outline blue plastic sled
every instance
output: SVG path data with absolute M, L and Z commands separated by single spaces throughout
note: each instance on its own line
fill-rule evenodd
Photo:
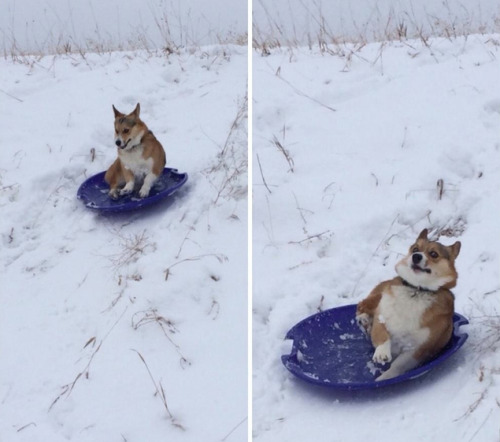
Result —
M 136 192 L 114 199 L 108 195 L 109 190 L 109 186 L 104 179 L 105 172 L 99 173 L 87 179 L 79 188 L 77 194 L 77 198 L 83 201 L 86 207 L 103 212 L 122 212 L 139 209 L 156 203 L 172 194 L 176 191 L 186 182 L 188 177 L 187 173 L 178 173 L 176 169 L 169 168 L 165 168 L 160 176 L 151 189 L 149 196 L 145 198 L 140 198 Z
M 454 313 L 454 330 L 450 341 L 440 354 L 430 361 L 397 377 L 377 382 L 375 378 L 384 370 L 372 362 L 373 349 L 370 339 L 361 330 L 355 320 L 356 304 L 327 310 L 309 317 L 298 323 L 287 333 L 286 338 L 293 340 L 293 345 L 290 355 L 282 355 L 282 362 L 289 371 L 301 379 L 314 384 L 342 390 L 353 390 L 372 389 L 414 379 L 423 375 L 444 361 L 457 351 L 464 343 L 469 336 L 465 333 L 460 333 L 459 327 L 468 323 L 467 319 L 460 314 Z

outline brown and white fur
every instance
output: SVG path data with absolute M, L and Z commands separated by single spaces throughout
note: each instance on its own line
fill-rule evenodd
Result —
M 461 243 L 457 241 L 451 246 L 445 246 L 437 242 L 428 240 L 428 230 L 424 229 L 410 248 L 408 254 L 395 266 L 398 277 L 381 283 L 374 288 L 367 298 L 357 304 L 356 321 L 370 336 L 375 349 L 372 359 L 377 364 L 391 363 L 390 368 L 377 377 L 377 381 L 388 379 L 399 375 L 417 366 L 435 356 L 449 342 L 453 329 L 454 297 L 450 289 L 455 286 L 458 277 L 454 263 L 460 251 Z
M 140 104 L 138 103 L 134 111 L 127 115 L 120 112 L 113 106 L 115 118 L 115 143 L 117 147 L 118 157 L 105 173 L 105 180 L 110 186 L 109 195 L 114 199 L 132 192 L 137 182 L 143 181 L 138 194 L 142 198 L 149 196 L 151 188 L 162 172 L 166 162 L 165 151 L 160 143 L 140 118 Z

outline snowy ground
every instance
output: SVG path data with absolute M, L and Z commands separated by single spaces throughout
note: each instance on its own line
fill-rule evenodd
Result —
M 306 441 L 415 440 L 493 441 L 500 437 L 500 357 L 497 350 L 500 330 L 498 306 L 500 270 L 498 209 L 500 205 L 500 35 L 472 36 L 466 38 L 370 44 L 364 47 L 343 45 L 329 48 L 332 53 L 294 49 L 274 50 L 268 57 L 255 52 L 253 71 L 254 111 L 253 150 L 253 432 L 256 442 Z M 359 302 L 379 281 L 393 277 L 395 264 L 424 226 L 430 228 L 446 245 L 460 239 L 463 246 L 457 261 L 459 280 L 456 289 L 456 310 L 469 318 L 471 324 L 463 328 L 471 335 L 461 351 L 441 367 L 417 381 L 370 393 L 341 394 L 304 384 L 287 372 L 279 359 L 285 348 L 282 337 L 295 323 L 319 310 Z
M 168 56 L 142 52 L 0 60 L 0 230 L 1 264 L 0 355 L 0 441 L 194 441 L 246 441 L 247 390 L 247 204 L 246 47 L 218 46 Z M 168 166 L 189 174 L 189 182 L 168 201 L 142 212 L 116 216 L 102 216 L 85 208 L 76 198 L 77 188 L 86 178 L 107 168 L 115 157 L 112 104 L 127 113 L 140 101 L 143 118 L 166 149 Z

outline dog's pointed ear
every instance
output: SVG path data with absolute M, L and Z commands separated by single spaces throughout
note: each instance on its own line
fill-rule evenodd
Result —
M 139 118 L 140 112 L 140 103 L 137 103 L 136 107 L 132 113 L 132 114 L 135 118 Z
M 461 243 L 462 242 L 458 241 L 451 246 L 449 246 L 449 248 L 451 255 L 455 260 L 460 251 L 461 247 Z
M 421 239 L 426 240 L 428 240 L 428 229 L 423 229 L 419 235 L 417 239 L 417 240 Z
M 117 110 L 114 106 L 113 104 L 112 107 L 114 112 L 115 118 L 122 117 L 125 115 L 123 114 Z

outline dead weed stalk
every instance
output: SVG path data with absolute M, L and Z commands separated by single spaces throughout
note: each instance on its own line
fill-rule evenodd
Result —
M 231 124 L 223 146 L 217 156 L 218 161 L 216 165 L 204 171 L 210 183 L 216 191 L 216 196 L 213 203 L 216 205 L 220 198 L 233 198 L 238 199 L 247 195 L 247 191 L 246 176 L 248 168 L 247 143 L 247 128 L 245 122 L 248 115 L 248 97 L 246 94 L 239 106 L 235 117 Z
M 216 258 L 221 264 L 228 261 L 228 257 L 222 254 L 215 254 L 211 253 L 213 254 L 206 254 L 194 256 L 177 261 L 173 264 L 168 267 L 167 268 L 164 272 L 165 274 L 165 280 L 166 282 L 171 275 L 172 274 L 171 269 L 176 266 L 183 263 L 193 261 L 198 261 L 203 259 L 207 257 L 212 257 Z
M 286 160 L 288 164 L 289 168 L 289 172 L 294 172 L 294 161 L 292 157 L 289 152 L 278 139 L 276 136 L 273 136 L 272 144 L 282 153 Z
M 173 415 L 170 410 L 168 406 L 165 392 L 161 381 L 155 381 L 154 377 L 149 367 L 141 353 L 136 350 L 132 350 L 138 355 L 144 365 L 155 388 L 155 396 L 159 397 L 162 403 L 167 415 L 167 417 L 171 422 L 173 426 L 185 432 L 185 429 L 177 420 Z
M 122 313 L 115 322 L 110 328 L 104 336 L 102 340 L 97 344 L 97 337 L 92 337 L 87 341 L 83 347 L 83 349 L 90 347 L 94 348 L 86 364 L 83 369 L 76 375 L 72 382 L 69 383 L 62 386 L 60 394 L 54 399 L 48 409 L 49 413 L 59 400 L 64 397 L 68 398 L 74 389 L 79 380 L 83 378 L 88 379 L 90 372 L 90 367 L 94 359 L 104 343 L 114 329 L 126 313 L 127 309 L 126 307 Z
M 121 250 L 117 253 L 108 257 L 114 268 L 118 270 L 121 267 L 137 262 L 140 257 L 148 252 L 156 251 L 156 244 L 150 241 L 150 239 L 145 230 L 140 233 L 126 236 L 119 233 L 117 233 Z
M 135 331 L 142 327 L 151 324 L 155 324 L 159 326 L 166 338 L 175 349 L 180 358 L 180 366 L 183 368 L 192 364 L 182 353 L 178 344 L 174 342 L 170 335 L 178 333 L 178 330 L 175 326 L 174 322 L 159 314 L 156 309 L 151 309 L 137 312 L 132 316 L 132 326 Z

